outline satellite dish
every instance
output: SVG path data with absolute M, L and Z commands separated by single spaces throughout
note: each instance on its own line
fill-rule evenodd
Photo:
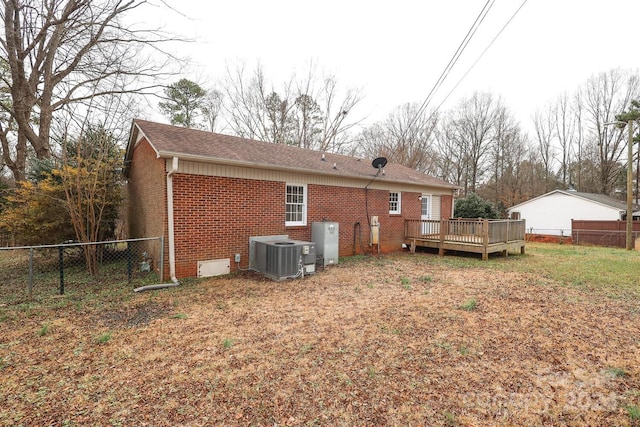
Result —
M 375 158 L 372 162 L 372 166 L 377 169 L 380 169 L 386 166 L 387 162 L 387 159 L 384 157 L 377 157 L 379 158 Z

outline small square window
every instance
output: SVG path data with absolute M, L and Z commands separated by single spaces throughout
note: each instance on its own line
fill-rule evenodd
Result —
M 401 194 L 398 192 L 390 192 L 389 195 L 389 214 L 400 214 L 401 212 Z

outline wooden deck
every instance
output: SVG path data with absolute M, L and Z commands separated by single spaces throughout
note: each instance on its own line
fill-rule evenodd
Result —
M 444 255 L 447 250 L 477 253 L 482 254 L 482 259 L 487 260 L 490 253 L 501 252 L 506 257 L 509 251 L 519 250 L 521 254 L 525 254 L 525 220 L 455 219 L 450 220 L 405 220 L 405 241 L 413 254 L 418 246 L 439 249 L 439 256 Z

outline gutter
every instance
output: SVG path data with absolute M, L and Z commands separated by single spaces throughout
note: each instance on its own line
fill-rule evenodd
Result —
M 171 168 L 167 173 L 167 211 L 168 233 L 169 269 L 170 273 L 171 283 L 151 285 L 140 287 L 133 290 L 137 292 L 149 290 L 161 289 L 169 287 L 175 287 L 179 285 L 179 282 L 175 274 L 175 239 L 174 232 L 173 185 L 172 175 L 178 170 L 178 157 L 174 156 L 172 159 Z

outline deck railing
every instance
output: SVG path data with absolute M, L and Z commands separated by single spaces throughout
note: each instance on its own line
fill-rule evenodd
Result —
M 405 220 L 405 238 L 430 239 L 438 239 L 442 241 L 453 241 L 462 243 L 477 244 L 490 244 L 521 240 L 525 240 L 525 220 L 512 220 L 506 219 L 502 220 L 482 219 L 451 219 L 449 220 Z

